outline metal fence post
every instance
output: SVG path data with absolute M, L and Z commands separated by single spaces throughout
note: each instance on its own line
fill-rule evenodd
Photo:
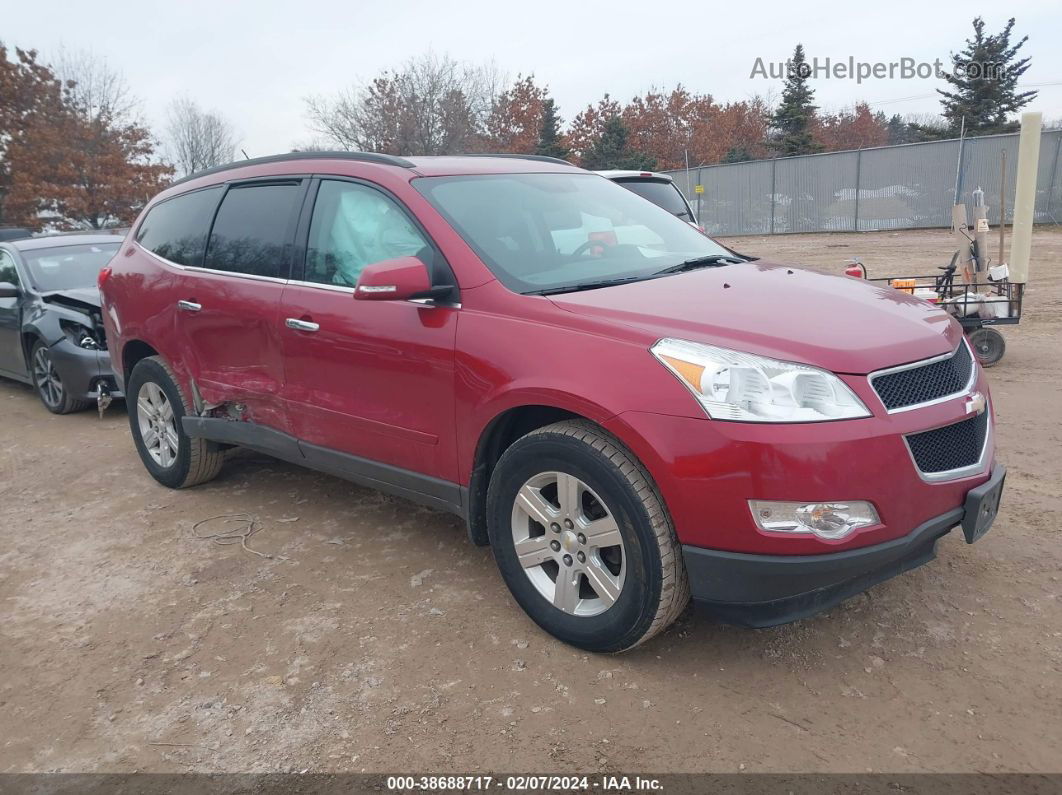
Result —
M 859 231 L 859 211 L 861 176 L 861 163 L 862 149 L 860 148 L 857 152 L 855 187 L 855 195 L 854 216 L 853 231 Z
M 1056 138 L 1056 150 L 1054 155 L 1047 199 L 1047 205 L 1045 211 L 1046 215 L 1051 219 L 1052 202 L 1059 176 L 1058 172 L 1059 156 L 1060 149 L 1062 149 L 1062 131 L 1058 131 Z
M 770 203 L 770 217 L 769 234 L 775 234 L 775 216 L 776 196 L 775 192 L 776 180 L 776 169 L 777 157 L 771 159 L 771 180 Z
M 697 207 L 696 212 L 698 222 L 703 225 L 703 220 L 701 220 L 703 216 L 702 204 L 704 192 L 696 194 Z M 697 172 L 697 182 L 696 184 L 701 186 L 703 192 L 704 188 L 703 168 L 698 167 Z

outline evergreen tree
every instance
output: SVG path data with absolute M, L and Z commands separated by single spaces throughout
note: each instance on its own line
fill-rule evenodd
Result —
M 613 115 L 605 123 L 601 134 L 583 158 L 582 167 L 593 170 L 619 169 L 628 170 L 653 170 L 656 166 L 655 158 L 632 149 L 629 144 L 629 130 L 619 115 Z
M 1017 59 L 1017 53 L 1027 40 L 1027 35 L 1012 46 L 1010 39 L 1015 20 L 1010 18 L 1002 32 L 996 35 L 985 35 L 983 18 L 978 17 L 973 20 L 974 38 L 966 40 L 966 47 L 961 52 L 951 54 L 953 71 L 942 76 L 953 90 L 937 90 L 942 96 L 943 115 L 948 121 L 950 134 L 958 135 L 965 119 L 966 134 L 981 135 L 1015 131 L 1019 126 L 1017 122 L 1008 121 L 1008 117 L 1028 104 L 1037 95 L 1036 91 L 1018 92 L 1017 81 L 1029 67 L 1031 58 Z
M 780 105 L 770 118 L 773 138 L 767 145 L 781 156 L 799 155 L 819 152 L 823 148 L 814 140 L 811 130 L 817 108 L 813 103 L 814 93 L 807 83 L 811 68 L 806 63 L 803 46 L 799 43 L 789 64 Z
M 563 145 L 560 129 L 562 121 L 557 112 L 555 101 L 549 97 L 543 101 L 538 141 L 535 151 L 535 154 L 563 159 L 567 159 L 570 153 L 569 149 Z
M 754 159 L 745 146 L 736 146 L 729 149 L 724 156 L 721 162 L 726 163 L 736 163 L 750 161 Z
M 911 142 L 912 136 L 907 124 L 899 114 L 895 114 L 888 119 L 886 126 L 889 145 L 894 145 L 907 143 Z

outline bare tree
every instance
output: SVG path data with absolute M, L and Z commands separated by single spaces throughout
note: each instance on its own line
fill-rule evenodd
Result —
M 327 137 L 321 136 L 313 136 L 313 137 L 292 142 L 290 148 L 292 152 L 325 152 L 334 151 L 337 147 L 335 143 Z
M 366 85 L 350 88 L 333 97 L 306 97 L 307 113 L 313 130 L 342 149 L 372 151 L 391 154 L 422 155 L 449 154 L 472 151 L 480 147 L 485 120 L 492 111 L 503 80 L 494 63 L 481 66 L 458 62 L 449 57 L 428 53 L 408 61 L 396 70 L 385 71 Z
M 169 104 L 166 143 L 167 153 L 172 160 L 179 174 L 186 175 L 232 161 L 238 144 L 234 129 L 226 119 L 216 112 L 202 110 L 195 101 L 181 96 Z
M 89 50 L 71 50 L 61 47 L 57 52 L 52 65 L 55 74 L 65 84 L 70 104 L 84 120 L 111 126 L 121 126 L 133 122 L 139 102 L 132 93 L 123 75 L 112 68 L 106 59 Z

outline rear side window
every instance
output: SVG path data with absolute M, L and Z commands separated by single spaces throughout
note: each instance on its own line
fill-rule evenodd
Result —
M 262 276 L 287 278 L 288 274 L 298 205 L 302 197 L 302 184 L 298 181 L 280 183 L 260 184 L 231 187 L 223 199 L 211 231 L 204 266 L 213 269 Z
M 189 266 L 201 266 L 206 245 L 208 233 L 215 209 L 224 187 L 218 186 L 175 197 L 156 205 L 148 212 L 137 233 L 136 240 L 140 245 L 159 256 L 177 264 Z
M 693 219 L 679 190 L 673 183 L 664 181 L 636 180 L 618 180 L 618 184 L 668 211 L 685 221 L 693 222 Z

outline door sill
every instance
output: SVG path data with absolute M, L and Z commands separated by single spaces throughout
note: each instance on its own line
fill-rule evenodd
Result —
M 293 463 L 343 478 L 424 505 L 449 512 L 466 519 L 462 488 L 458 484 L 311 443 L 258 423 L 206 417 L 186 416 L 182 420 L 183 429 L 189 436 L 219 443 L 239 445 Z

